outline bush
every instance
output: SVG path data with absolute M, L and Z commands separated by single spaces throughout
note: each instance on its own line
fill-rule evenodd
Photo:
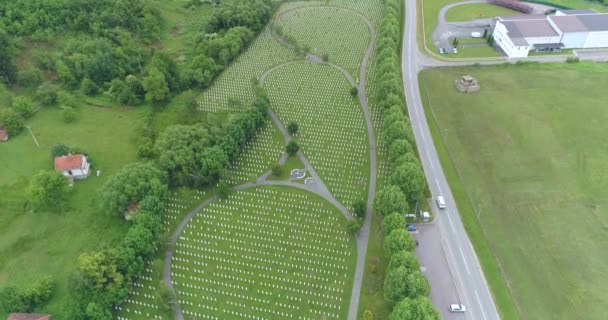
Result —
M 297 142 L 295 140 L 291 140 L 287 145 L 286 148 L 286 152 L 291 156 L 295 155 L 299 150 L 299 146 Z
M 228 184 L 224 181 L 220 181 L 218 185 L 217 192 L 218 195 L 220 199 L 227 199 L 230 194 L 230 189 Z
M 61 109 L 61 114 L 62 118 L 65 123 L 70 123 L 74 122 L 75 118 L 76 118 L 76 114 L 73 108 L 69 106 L 62 106 Z
M 283 173 L 283 166 L 278 163 L 274 165 L 273 165 L 271 169 L 272 173 L 272 175 L 276 177 L 280 177 Z
M 363 224 L 361 219 L 353 219 L 348 221 L 347 226 L 348 231 L 352 234 L 356 234 L 361 228 Z
M 326 53 L 322 55 L 322 59 L 324 62 L 328 62 L 329 60 L 329 55 L 330 54 Z
M 580 61 L 581 60 L 577 57 L 567 57 L 566 62 L 569 63 L 576 63 Z
M 81 83 L 81 88 L 85 95 L 92 96 L 97 94 L 99 90 L 98 86 L 91 80 L 87 78 L 84 78 Z
M 36 87 L 42 83 L 42 73 L 36 68 L 29 68 L 18 72 L 17 78 L 17 82 L 20 86 L 27 87 Z
M 50 209 L 54 210 L 62 208 L 66 201 L 69 191 L 68 183 L 61 173 L 50 171 L 42 171 L 35 175 L 30 183 L 28 190 L 28 195 L 30 198 L 33 205 L 38 209 Z
M 70 154 L 70 148 L 67 146 L 63 144 L 57 144 L 53 146 L 51 150 L 51 154 L 52 158 L 63 156 L 68 154 L 69 152 Z
M 46 106 L 55 104 L 58 100 L 58 94 L 59 88 L 55 85 L 49 82 L 45 82 L 39 86 L 36 90 L 36 97 L 41 104 Z
M 298 132 L 299 128 L 298 124 L 296 122 L 292 121 L 288 123 L 287 128 L 288 133 L 293 136 L 294 135 Z
M 365 217 L 367 208 L 367 202 L 364 200 L 363 199 L 359 199 L 353 203 L 353 212 L 356 217 L 361 218 Z
M 18 133 L 22 130 L 24 124 L 24 120 L 22 116 L 15 110 L 11 108 L 6 108 L 8 109 L 0 110 L 0 122 L 10 135 L 14 135 Z
M 358 95 L 358 91 L 359 92 L 357 87 L 352 87 L 350 90 L 351 97 L 352 96 L 354 97 Z
M 32 115 L 33 112 L 35 107 L 33 102 L 30 98 L 21 96 L 17 97 L 15 97 L 12 102 L 12 105 L 15 110 L 19 115 L 25 119 Z

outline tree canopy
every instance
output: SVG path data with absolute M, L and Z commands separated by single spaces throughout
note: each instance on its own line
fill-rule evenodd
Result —
M 28 194 L 33 205 L 38 209 L 46 209 L 57 210 L 63 207 L 68 199 L 69 189 L 67 179 L 57 172 L 53 171 L 41 171 L 33 177 L 29 187 Z
M 385 238 L 384 247 L 385 255 L 390 258 L 396 253 L 403 250 L 409 251 L 413 251 L 415 247 L 414 241 L 411 235 L 403 228 L 394 230 Z
M 406 197 L 398 186 L 389 185 L 378 192 L 374 200 L 374 207 L 377 212 L 384 216 L 394 212 L 405 213 L 408 209 L 408 202 Z
M 383 230 L 385 235 L 389 235 L 392 231 L 397 229 L 404 228 L 406 224 L 406 220 L 403 213 L 398 212 L 394 212 L 386 216 L 383 221 Z
M 440 316 L 431 303 L 427 297 L 419 297 L 414 299 L 407 298 L 400 301 L 394 308 L 392 312 L 389 317 L 389 320 L 439 320 Z

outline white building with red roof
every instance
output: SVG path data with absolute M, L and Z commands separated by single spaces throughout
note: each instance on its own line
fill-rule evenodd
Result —
M 61 172 L 66 177 L 76 179 L 83 179 L 87 178 L 90 172 L 90 165 L 86 156 L 82 154 L 78 154 L 74 155 L 67 155 L 54 158 L 54 166 L 55 170 Z

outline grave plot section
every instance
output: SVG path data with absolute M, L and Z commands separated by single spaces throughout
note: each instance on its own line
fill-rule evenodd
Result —
M 384 6 L 382 0 L 330 0 L 329 4 L 353 9 L 367 17 L 373 23 L 377 25 L 382 17 Z
M 258 132 L 254 140 L 248 143 L 237 160 L 233 164 L 227 177 L 226 183 L 234 185 L 250 181 L 253 181 L 271 168 L 273 164 L 278 162 L 284 151 L 284 139 L 279 131 L 271 120 L 267 120 L 264 126 Z
M 242 111 L 249 106 L 255 97 L 254 89 L 256 84 L 254 83 L 263 72 L 273 66 L 281 63 L 298 59 L 293 50 L 287 48 L 278 42 L 271 34 L 268 26 L 258 37 L 247 50 L 238 57 L 212 84 L 209 88 L 202 93 L 199 103 L 199 110 L 212 112 L 217 111 Z
M 370 39 L 369 28 L 357 14 L 345 9 L 333 7 L 305 7 L 287 11 L 277 17 L 274 23 L 286 36 L 294 38 L 302 48 L 310 48 L 310 52 L 319 56 L 328 55 L 329 61 L 345 68 L 358 81 L 359 68 Z
M 132 284 L 133 285 L 128 297 L 124 304 L 116 310 L 118 315 L 115 319 L 122 320 L 141 320 L 172 319 L 172 314 L 171 310 L 162 306 L 159 294 L 160 288 L 161 275 L 163 264 L 164 251 L 160 253 L 157 259 L 148 263 L 142 276 L 134 280 Z M 193 207 L 214 193 L 206 191 L 184 189 L 172 193 L 162 216 L 163 229 L 166 234 L 170 234 Z
M 183 232 L 176 246 L 172 266 L 172 278 L 185 318 L 214 319 L 343 319 L 347 317 L 356 257 L 355 240 L 346 232 L 346 219 L 325 201 L 307 192 L 287 187 L 261 187 L 239 191 L 227 199 L 213 202 L 196 215 Z
M 278 69 L 269 75 L 265 82 L 264 86 L 272 103 L 272 107 L 282 123 L 297 122 L 300 128 L 297 139 L 305 155 L 334 196 L 346 207 L 350 207 L 354 201 L 366 198 L 369 168 L 369 151 L 366 128 L 363 112 L 357 100 L 350 95 L 350 85 L 341 72 L 329 66 L 303 62 L 288 65 Z

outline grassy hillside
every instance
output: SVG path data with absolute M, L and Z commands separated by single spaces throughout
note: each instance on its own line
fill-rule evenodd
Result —
M 608 186 L 608 157 L 605 151 L 605 137 L 608 131 L 603 124 L 608 118 L 608 113 L 603 102 L 603 82 L 608 64 L 527 65 L 438 69 L 424 71 L 421 77 L 423 95 L 428 101 L 429 114 L 439 129 L 436 135 L 448 151 L 442 160 L 445 167 L 455 166 L 457 175 L 450 178 L 450 185 L 464 185 L 464 194 L 456 198 L 469 232 L 481 229 L 472 239 L 484 266 L 493 265 L 501 270 L 519 312 L 518 317 L 528 319 L 573 319 L 583 315 L 587 319 L 601 319 L 605 314 L 601 306 L 608 304 L 607 286 L 608 258 L 605 254 L 608 238 L 606 234 L 608 202 L 604 192 Z M 454 89 L 453 80 L 464 74 L 470 74 L 480 80 L 481 92 L 474 94 L 461 94 Z M 485 270 L 495 292 L 503 293 L 493 280 L 495 270 Z M 488 246 L 492 256 L 485 254 Z

